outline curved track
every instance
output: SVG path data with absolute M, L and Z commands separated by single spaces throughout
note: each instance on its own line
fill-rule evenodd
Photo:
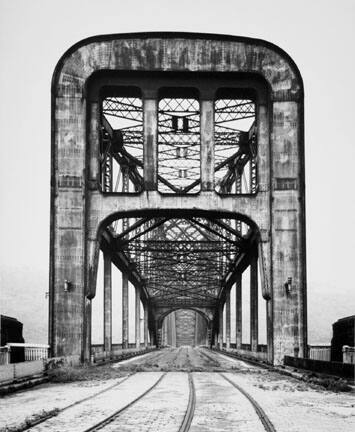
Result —
M 129 404 L 104 419 L 93 426 L 85 430 L 84 432 L 108 431 L 115 429 L 118 424 L 116 426 L 115 421 L 120 422 L 121 428 L 125 426 L 122 423 L 121 417 L 128 409 L 132 407 L 144 398 L 153 397 L 152 391 L 157 388 L 167 374 L 165 372 L 156 382 L 156 383 Z M 193 419 L 196 401 L 196 395 L 192 373 L 188 373 L 189 391 L 188 403 L 187 404 L 182 422 L 177 432 L 188 432 Z M 170 417 L 171 414 L 167 413 L 162 408 L 161 416 L 165 415 Z M 149 423 L 149 430 L 154 427 L 154 423 Z M 158 430 L 159 424 L 156 430 Z
M 184 419 L 179 429 L 179 432 L 188 432 L 190 428 L 190 427 L 194 414 L 196 402 L 196 393 L 192 375 L 193 374 L 189 373 L 189 400 Z
M 267 432 L 276 432 L 276 431 L 271 421 L 259 404 L 256 402 L 254 398 L 239 385 L 238 385 L 234 382 L 228 378 L 222 373 L 219 373 L 220 377 L 221 376 L 240 392 L 249 400 L 262 423 L 264 427 Z
M 131 402 L 122 408 L 118 410 L 111 415 L 107 417 L 103 420 L 97 423 L 93 426 L 87 429 L 85 429 L 85 432 L 94 432 L 102 429 L 110 423 L 114 421 L 125 411 L 153 390 L 163 379 L 166 375 L 166 373 L 162 374 L 155 383 L 139 396 Z
M 125 377 L 121 380 L 110 386 L 91 395 L 76 401 L 60 409 L 56 410 L 55 414 L 51 414 L 45 417 L 43 417 L 34 422 L 33 422 L 27 427 L 22 429 L 23 431 L 25 430 L 29 430 L 42 423 L 43 423 L 48 420 L 69 409 L 80 404 L 88 401 L 117 387 L 127 380 L 127 379 L 131 377 L 136 373 L 131 373 Z

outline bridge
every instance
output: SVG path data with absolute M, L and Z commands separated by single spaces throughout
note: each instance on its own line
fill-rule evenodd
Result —
M 104 331 L 104 353 L 112 352 L 112 316 L 118 312 L 112 309 L 112 265 L 122 273 L 122 349 L 128 349 L 129 313 L 135 313 L 135 347 L 166 344 L 168 339 L 168 317 L 176 311 L 189 310 L 204 329 L 206 345 L 231 348 L 274 365 L 282 363 L 285 355 L 305 358 L 307 343 L 304 165 L 303 105 L 303 82 L 297 66 L 283 50 L 266 41 L 232 36 L 179 33 L 139 33 L 100 36 L 83 40 L 69 49 L 58 62 L 52 82 L 51 242 L 50 247 L 49 335 L 52 356 L 75 356 L 85 363 L 91 360 L 91 308 L 96 294 L 99 253 L 104 256 L 104 310 L 102 316 Z M 249 296 L 250 344 L 242 344 L 242 296 Z M 258 337 L 260 309 L 265 309 L 266 346 L 261 349 Z M 129 284 L 135 286 L 135 311 L 129 310 Z M 243 274 L 249 272 L 249 281 L 243 283 Z
M 354 315 L 335 322 L 332 347 L 307 346 L 303 132 L 303 89 L 301 75 L 291 58 L 281 49 L 265 41 L 221 35 L 174 33 L 140 33 L 98 36 L 80 42 L 64 53 L 55 70 L 52 83 L 52 136 L 49 346 L 10 342 L 0 349 L 0 376 L 1 395 L 36 384 L 36 388 L 1 399 L 0 430 L 65 431 L 235 431 L 354 431 L 354 394 L 339 394 L 354 390 L 354 347 L 348 345 L 353 339 Z M 100 318 L 103 329 L 102 345 L 92 339 L 100 296 L 104 299 Z M 119 341 L 117 337 L 117 315 L 121 323 Z M 14 359 L 19 351 L 26 362 Z

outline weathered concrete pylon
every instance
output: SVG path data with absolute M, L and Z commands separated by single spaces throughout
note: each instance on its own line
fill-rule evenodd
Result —
M 211 217 L 242 221 L 250 227 L 255 238 L 246 252 L 242 252 L 224 279 L 216 300 L 221 306 L 229 298 L 227 292 L 235 282 L 240 287 L 240 270 L 246 260 L 252 265 L 253 279 L 257 278 L 257 256 L 259 261 L 262 293 L 267 305 L 268 361 L 281 363 L 284 355 L 306 355 L 307 342 L 304 165 L 303 103 L 303 83 L 296 65 L 284 51 L 269 42 L 248 38 L 218 35 L 177 33 L 139 33 L 98 36 L 84 40 L 71 47 L 58 62 L 52 80 L 52 133 L 50 295 L 49 337 L 53 356 L 79 355 L 83 361 L 90 359 L 91 300 L 95 295 L 99 248 L 107 254 L 109 247 L 102 233 L 115 219 L 135 217 Z M 165 194 L 160 191 L 161 173 L 158 169 L 159 104 L 163 97 L 172 97 L 176 95 L 198 99 L 199 111 L 189 116 L 199 116 L 200 160 L 200 190 L 193 194 L 183 193 L 189 189 L 176 188 L 176 194 Z M 139 96 L 142 100 L 144 153 L 142 167 L 142 188 L 130 192 L 128 188 L 119 193 L 102 187 L 102 160 L 108 152 L 102 146 L 103 139 L 102 100 L 112 94 Z M 241 161 L 245 155 L 249 156 L 251 184 L 249 191 L 242 191 L 240 166 L 231 158 L 218 166 L 215 147 L 222 134 L 216 135 L 217 114 L 216 99 L 252 100 L 255 105 L 255 123 L 251 129 L 257 143 L 254 147 L 252 133 L 233 132 L 240 149 Z M 119 264 L 139 290 L 140 299 L 153 316 L 148 319 L 144 313 L 145 343 L 148 326 L 151 330 L 165 311 L 177 309 L 180 305 L 157 303 L 153 305 L 145 281 L 123 260 Z M 182 134 L 192 128 L 193 121 L 183 120 L 176 115 L 171 127 Z M 212 323 L 218 305 L 200 304 Z M 257 325 L 252 325 L 252 349 L 257 350 Z M 215 177 L 222 166 L 231 170 L 222 178 Z M 237 314 L 237 345 L 241 343 L 240 320 Z M 120 135 L 111 136 L 113 145 L 120 149 Z M 106 326 L 106 346 L 111 346 L 111 330 Z M 235 192 L 230 193 L 230 175 L 235 175 Z M 187 157 L 182 146 L 176 150 L 177 158 Z M 111 321 L 111 303 L 107 298 L 106 314 Z M 110 273 L 107 269 L 106 293 L 110 293 Z M 186 177 L 186 170 L 180 169 L 178 174 L 181 179 Z M 135 178 L 140 178 L 140 171 L 135 170 Z M 199 307 L 187 302 L 186 307 Z M 253 286 L 257 290 L 257 281 Z

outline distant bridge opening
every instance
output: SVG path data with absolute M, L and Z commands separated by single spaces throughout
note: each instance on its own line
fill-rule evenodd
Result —
M 179 309 L 170 313 L 164 318 L 162 328 L 162 346 L 166 346 L 177 347 L 189 345 L 190 346 L 208 346 L 208 323 L 204 317 L 196 311 L 187 309 Z

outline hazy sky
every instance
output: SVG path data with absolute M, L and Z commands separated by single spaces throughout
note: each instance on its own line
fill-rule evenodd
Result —
M 331 323 L 341 317 L 355 313 L 354 253 L 355 243 L 355 212 L 354 183 L 355 144 L 353 136 L 355 91 L 353 81 L 355 62 L 354 46 L 355 36 L 355 0 L 328 0 L 287 2 L 283 0 L 255 1 L 250 0 L 186 1 L 155 0 L 148 1 L 94 0 L 0 0 L 0 224 L 0 312 L 17 317 L 24 322 L 28 341 L 45 337 L 47 309 L 49 236 L 50 116 L 50 82 L 56 63 L 65 50 L 81 39 L 98 34 L 147 31 L 181 31 L 219 33 L 260 38 L 270 41 L 287 51 L 296 62 L 304 79 L 305 93 L 307 224 L 308 297 L 310 331 L 330 332 Z M 31 323 L 34 319 L 37 324 L 35 333 Z

